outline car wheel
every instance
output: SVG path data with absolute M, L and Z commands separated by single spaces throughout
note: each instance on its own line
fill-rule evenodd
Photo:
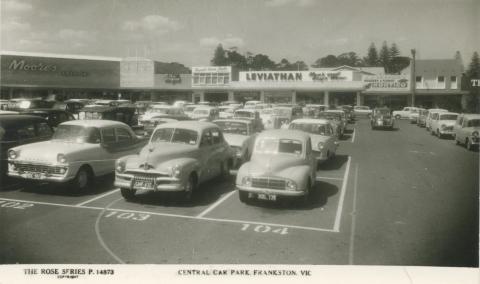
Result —
M 136 190 L 132 189 L 125 188 L 121 188 L 121 195 L 125 198 L 123 199 L 129 200 L 133 200 L 135 197 Z
M 400 115 L 396 115 L 395 118 L 396 120 L 397 118 L 397 120 L 401 118 L 401 116 Z
M 242 191 L 239 190 L 239 198 L 242 203 L 248 203 L 249 199 L 248 198 L 248 192 Z
M 221 170 L 221 174 L 220 175 L 222 179 L 228 179 L 230 176 L 230 163 L 227 159 L 226 161 L 222 162 L 221 166 L 220 164 Z
M 78 193 L 83 193 L 87 192 L 90 188 L 92 184 L 93 180 L 93 175 L 89 168 L 85 166 L 82 166 L 78 171 L 75 177 L 72 182 L 71 186 L 72 186 L 74 191 Z
M 189 177 L 189 178 L 185 187 L 185 189 L 183 193 L 183 200 L 187 202 L 192 200 L 193 199 L 193 195 L 196 187 L 196 183 L 197 181 L 195 175 L 192 173 Z
M 436 135 L 437 137 L 441 139 L 442 138 L 442 134 L 440 133 L 438 129 L 437 128 Z
M 467 138 L 466 141 L 466 146 L 467 150 L 471 151 L 473 150 L 473 146 L 470 139 Z
M 309 205 L 310 201 L 311 192 L 312 188 L 311 181 L 309 180 L 306 187 L 305 194 L 302 196 L 301 201 L 302 205 Z

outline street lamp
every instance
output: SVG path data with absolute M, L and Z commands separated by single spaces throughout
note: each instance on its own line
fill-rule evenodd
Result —
M 412 107 L 415 106 L 415 94 L 416 84 L 415 65 L 415 59 L 416 51 L 415 49 L 411 49 L 412 58 L 411 67 L 411 76 L 410 80 L 411 88 L 411 105 Z

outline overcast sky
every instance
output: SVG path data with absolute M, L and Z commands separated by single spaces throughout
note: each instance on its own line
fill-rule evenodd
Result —
M 176 61 L 189 66 L 208 65 L 216 45 L 221 42 L 225 48 L 236 47 L 243 53 L 247 51 L 266 54 L 276 61 L 286 57 L 289 61 L 303 60 L 308 64 L 325 55 L 354 51 L 363 57 L 372 41 L 379 49 L 384 39 L 389 43 L 395 42 L 403 55 L 409 55 L 411 48 L 416 48 L 418 58 L 453 58 L 456 50 L 461 52 L 464 61 L 467 65 L 473 52 L 480 49 L 480 0 L 262 0 L 74 0 L 1 0 L 1 50 L 94 55 L 121 57 L 139 55 L 166 62 Z

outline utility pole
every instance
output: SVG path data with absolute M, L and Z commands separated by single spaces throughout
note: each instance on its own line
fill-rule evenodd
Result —
M 411 61 L 411 76 L 410 80 L 411 98 L 411 106 L 414 107 L 415 105 L 415 96 L 416 84 L 415 65 L 415 59 L 416 51 L 415 49 L 411 49 L 412 58 Z

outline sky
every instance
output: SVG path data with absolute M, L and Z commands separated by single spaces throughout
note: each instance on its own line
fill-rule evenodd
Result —
M 338 55 L 345 52 L 354 51 L 362 57 L 366 55 L 368 46 L 373 42 L 379 50 L 384 41 L 397 44 L 402 55 L 409 56 L 411 48 L 416 48 L 418 59 L 453 58 L 457 49 L 461 53 L 464 63 L 468 64 L 474 51 L 480 51 L 480 0 L 164 0 L 1 0 L 1 22 L 0 49 L 4 51 L 15 51 L 106 56 L 117 57 L 140 56 L 164 62 L 179 62 L 188 66 L 204 66 L 209 64 L 216 46 L 220 43 L 226 48 L 236 47 L 240 53 L 265 54 L 278 63 L 283 57 L 291 61 L 303 60 L 310 65 L 320 58 L 330 54 Z

